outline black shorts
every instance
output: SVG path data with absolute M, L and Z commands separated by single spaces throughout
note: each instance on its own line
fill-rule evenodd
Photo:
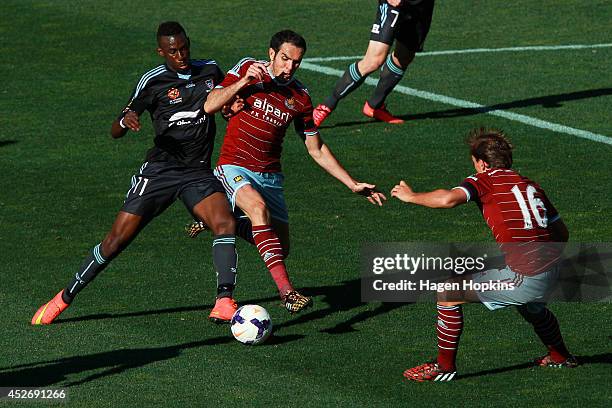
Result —
M 160 214 L 179 197 L 193 216 L 193 207 L 205 198 L 216 192 L 225 194 L 225 190 L 209 168 L 191 168 L 166 162 L 145 162 L 141 167 L 138 173 L 132 176 L 131 186 L 126 195 L 122 211 L 142 216 L 146 218 L 152 218 Z
M 384 0 L 379 0 L 379 5 L 375 21 L 372 27 L 370 40 L 384 43 L 390 45 L 396 40 L 414 52 L 419 52 L 423 50 L 423 46 L 429 30 L 431 23 L 434 5 L 434 0 L 424 0 L 417 4 L 413 5 L 409 2 L 405 5 L 398 7 L 392 7 Z

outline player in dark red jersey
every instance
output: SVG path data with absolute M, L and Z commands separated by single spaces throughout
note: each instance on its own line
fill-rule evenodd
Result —
M 476 276 L 473 280 L 502 281 L 517 282 L 514 290 L 495 290 L 483 292 L 467 291 L 460 301 L 444 292 L 438 297 L 437 310 L 438 360 L 406 370 L 403 376 L 412 381 L 451 381 L 456 375 L 455 359 L 463 324 L 461 304 L 470 301 L 480 301 L 491 310 L 514 305 L 525 319 L 532 324 L 536 333 L 548 349 L 548 354 L 536 360 L 540 366 L 575 367 L 577 363 L 564 344 L 556 318 L 545 306 L 546 295 L 558 277 L 557 261 L 560 253 L 545 249 L 557 246 L 545 243 L 568 241 L 569 233 L 557 211 L 544 192 L 536 183 L 512 170 L 512 146 L 501 131 L 486 129 L 477 129 L 471 132 L 469 140 L 472 159 L 477 174 L 467 177 L 461 185 L 450 190 L 441 189 L 417 194 L 403 180 L 391 190 L 391 195 L 405 202 L 433 208 L 451 208 L 472 201 L 477 203 L 489 227 L 504 253 L 507 266 L 503 269 L 488 270 Z M 533 249 L 545 248 L 537 257 Z
M 256 245 L 277 286 L 280 295 L 287 309 L 293 314 L 310 305 L 311 299 L 295 291 L 289 279 L 284 262 L 289 250 L 289 234 L 288 215 L 283 192 L 283 178 L 280 161 L 283 140 L 287 129 L 292 122 L 298 134 L 303 140 L 310 155 L 321 167 L 348 187 L 352 191 L 366 196 L 371 203 L 382 205 L 385 196 L 374 190 L 374 185 L 358 182 L 345 170 L 321 139 L 312 118 L 312 104 L 307 89 L 294 77 L 306 50 L 306 42 L 301 36 L 289 29 L 275 34 L 270 41 L 269 61 L 257 61 L 252 58 L 244 58 L 228 73 L 223 81 L 209 96 L 205 104 L 206 111 L 212 113 L 218 111 L 237 98 L 244 104 L 244 109 L 230 118 L 215 174 L 221 181 L 233 206 L 238 206 L 246 215 L 250 221 L 241 220 L 237 229 L 238 234 Z
M 223 188 L 211 171 L 210 160 L 214 144 L 215 130 L 214 115 L 205 112 L 203 106 L 208 94 L 223 78 L 223 73 L 213 60 L 191 60 L 189 40 L 182 26 L 174 21 L 160 24 L 157 33 L 158 53 L 166 62 L 142 75 L 126 107 L 118 118 L 112 123 L 111 132 L 112 138 L 122 138 L 129 130 L 137 132 L 141 129 L 139 116 L 147 110 L 150 114 L 155 134 L 154 146 L 148 151 L 145 163 L 133 177 L 130 189 L 110 231 L 102 241 L 94 247 L 65 289 L 61 290 L 52 300 L 41 306 L 32 318 L 32 324 L 49 324 L 70 305 L 76 295 L 119 255 L 151 220 L 160 214 L 177 199 L 181 200 L 194 217 L 207 223 L 215 235 L 212 248 L 213 260 L 218 277 L 217 301 L 209 317 L 214 320 L 229 321 L 235 309 L 232 298 L 236 275 L 235 222 Z
M 421 52 L 431 24 L 434 5 L 434 0 L 379 0 L 377 15 L 371 30 L 370 40 L 364 57 L 360 60 L 349 65 L 343 76 L 338 80 L 331 94 L 320 104 L 316 107 L 313 114 L 315 123 L 318 127 L 327 118 L 336 107 L 339 101 L 359 87 L 369 75 L 380 68 L 380 78 L 372 95 L 365 103 L 363 109 L 363 114 L 381 121 L 393 124 L 400 124 L 405 122 L 400 118 L 393 115 L 385 108 L 385 101 L 387 97 L 404 76 L 405 72 L 414 59 L 416 52 Z M 394 41 L 396 46 L 391 54 L 389 52 Z

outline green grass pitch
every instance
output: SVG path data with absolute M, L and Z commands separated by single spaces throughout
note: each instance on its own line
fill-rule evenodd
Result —
M 90 249 L 103 238 L 152 139 L 150 122 L 138 133 L 113 142 L 108 130 L 140 75 L 158 63 L 153 36 L 159 21 L 175 19 L 183 23 L 192 39 L 192 57 L 215 58 L 225 71 L 243 56 L 265 57 L 270 34 L 287 27 L 302 33 L 309 43 L 307 57 L 355 56 L 364 53 L 377 3 L 373 0 L 219 1 L 3 1 L 0 19 L 1 84 L 0 113 L 0 386 L 25 385 L 68 389 L 70 406 L 347 406 L 611 406 L 610 304 L 552 304 L 569 347 L 586 363 L 575 370 L 544 370 L 529 366 L 529 360 L 543 352 L 540 342 L 513 309 L 491 313 L 478 304 L 465 307 L 466 322 L 458 359 L 461 380 L 446 384 L 412 384 L 402 381 L 402 371 L 435 355 L 434 304 L 364 304 L 359 297 L 359 249 L 363 242 L 412 241 L 491 241 L 475 205 L 444 212 L 410 207 L 393 200 L 383 209 L 372 206 L 323 173 L 309 157 L 298 137 L 288 132 L 283 161 L 291 222 L 292 252 L 287 264 L 295 284 L 315 297 L 314 309 L 292 318 L 279 305 L 273 284 L 255 250 L 240 241 L 239 302 L 257 302 L 268 309 L 276 327 L 275 341 L 259 347 L 245 347 L 231 338 L 228 327 L 211 325 L 206 318 L 215 294 L 209 237 L 190 241 L 181 230 L 189 218 L 180 202 L 151 224 L 125 252 L 85 290 L 54 326 L 33 327 L 28 323 L 36 308 L 65 285 Z M 322 130 L 323 138 L 357 179 L 373 182 L 386 192 L 402 177 L 419 190 L 454 186 L 473 171 L 462 139 L 469 128 L 483 125 L 504 128 L 516 145 L 515 168 L 544 186 L 570 229 L 572 242 L 596 242 L 612 240 L 612 146 L 470 110 L 394 92 L 387 101 L 391 109 L 408 117 L 407 123 L 397 127 L 369 121 L 358 112 L 373 88 L 366 84 L 342 102 Z M 611 137 L 612 86 L 610 79 L 612 48 L 419 56 L 400 84 Z M 610 43 L 611 5 L 608 1 L 438 1 L 426 51 L 526 46 Z M 316 104 L 327 95 L 337 78 L 301 68 L 297 75 L 309 88 Z M 319 64 L 343 71 L 350 61 L 333 61 Z M 216 141 L 223 137 L 222 120 Z

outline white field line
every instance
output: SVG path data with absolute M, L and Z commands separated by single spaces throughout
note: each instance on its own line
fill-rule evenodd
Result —
M 482 109 L 484 113 L 504 118 L 540 128 L 566 134 L 612 146 L 612 138 L 610 137 L 571 127 L 542 120 L 525 115 L 502 110 L 488 110 L 486 106 L 469 101 L 407 87 L 398 84 L 393 90 L 404 94 L 432 101 L 463 108 Z M 300 68 L 332 76 L 340 77 L 345 73 L 343 71 L 303 61 L 300 66 Z M 364 82 L 370 85 L 374 86 L 379 82 L 377 78 L 368 77 Z
M 417 53 L 416 57 L 428 56 L 451 55 L 460 54 L 483 53 L 514 52 L 541 51 L 575 50 L 605 48 L 612 47 L 612 43 L 601 43 L 603 44 L 581 45 L 582 44 L 572 45 L 542 46 L 506 47 L 502 48 L 482 48 L 468 49 L 448 50 L 425 52 Z M 362 56 L 339 56 L 335 57 L 322 57 L 304 58 L 304 61 L 309 62 L 328 62 L 333 61 L 358 60 L 364 57 Z

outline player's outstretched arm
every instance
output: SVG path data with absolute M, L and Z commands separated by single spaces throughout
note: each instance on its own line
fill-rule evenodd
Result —
M 382 206 L 386 198 L 383 194 L 375 190 L 375 185 L 359 182 L 352 178 L 351 176 L 335 157 L 327 145 L 321 139 L 318 135 L 305 137 L 305 144 L 310 155 L 320 167 L 347 186 L 353 192 L 364 196 L 373 204 Z
M 204 111 L 208 114 L 213 114 L 218 112 L 225 106 L 229 105 L 236 95 L 249 81 L 243 78 L 240 80 L 226 87 L 213 89 L 209 94 L 204 104 Z
M 117 119 L 112 123 L 111 130 L 111 136 L 114 138 L 120 138 L 124 136 L 127 132 L 129 130 L 136 132 L 140 131 L 141 127 L 138 114 L 136 112 L 129 110 L 121 119 Z
M 247 85 L 251 80 L 263 80 L 267 67 L 261 63 L 252 63 L 249 67 L 246 73 L 236 81 L 227 86 L 213 89 L 209 94 L 204 104 L 204 111 L 208 114 L 213 114 L 221 110 L 226 105 L 230 105 L 239 91 Z
M 415 193 L 411 187 L 402 180 L 402 181 L 391 190 L 391 196 L 405 202 L 432 208 L 452 208 L 467 202 L 467 197 L 465 192 L 459 188 L 450 190 L 440 189 L 429 192 Z

